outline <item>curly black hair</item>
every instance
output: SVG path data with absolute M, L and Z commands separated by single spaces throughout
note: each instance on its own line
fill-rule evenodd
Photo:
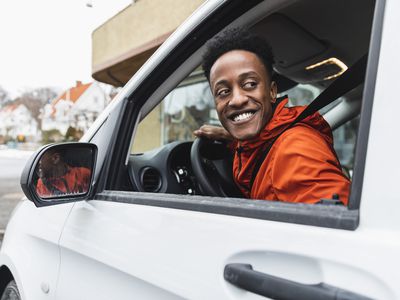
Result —
M 238 28 L 229 29 L 222 32 L 210 40 L 206 44 L 206 50 L 203 56 L 203 61 L 202 66 L 206 77 L 209 82 L 210 71 L 213 65 L 219 57 L 228 52 L 234 50 L 243 50 L 251 52 L 257 55 L 263 63 L 271 78 L 273 74 L 273 67 L 274 59 L 271 47 L 266 40 L 259 36 L 251 33 L 247 30 Z

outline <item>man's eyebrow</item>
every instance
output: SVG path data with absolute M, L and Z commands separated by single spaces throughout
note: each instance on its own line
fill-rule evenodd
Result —
M 259 77 L 259 74 L 257 72 L 251 71 L 247 71 L 249 72 L 242 73 L 239 75 L 239 79 L 241 79 L 241 80 L 245 78 L 252 77 Z
M 228 85 L 228 80 L 224 79 L 220 79 L 222 80 L 219 80 L 212 85 L 213 89 L 218 86 L 221 85 Z

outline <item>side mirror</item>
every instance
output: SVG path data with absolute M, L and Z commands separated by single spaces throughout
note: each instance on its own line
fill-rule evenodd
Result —
M 34 202 L 37 207 L 52 205 L 86 199 L 92 193 L 93 178 L 97 155 L 97 146 L 90 143 L 65 143 L 63 144 L 54 144 L 45 146 L 35 152 L 28 161 L 21 176 L 21 188 L 28 199 Z

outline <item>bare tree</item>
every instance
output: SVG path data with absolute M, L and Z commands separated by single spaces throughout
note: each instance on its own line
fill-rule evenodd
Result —
M 4 105 L 4 104 L 10 100 L 10 98 L 9 94 L 4 88 L 0 86 L 0 106 Z
M 20 95 L 17 99 L 15 99 L 14 103 L 19 104 L 23 104 L 29 109 L 31 113 L 33 118 L 38 122 L 39 128 L 41 128 L 40 115 L 41 110 L 45 104 L 50 102 L 52 100 L 57 96 L 57 92 L 55 89 L 48 87 L 39 88 L 27 90 Z

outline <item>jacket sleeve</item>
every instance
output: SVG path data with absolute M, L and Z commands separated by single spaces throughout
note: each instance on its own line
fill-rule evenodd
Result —
M 51 196 L 51 194 L 47 188 L 45 186 L 41 178 L 40 180 L 40 177 L 37 183 L 36 190 L 37 194 L 41 197 Z
M 333 148 L 316 130 L 303 126 L 296 126 L 280 137 L 274 146 L 271 170 L 271 177 L 272 183 L 276 197 L 281 201 L 303 203 L 315 203 L 324 198 L 331 199 L 334 194 L 338 194 L 341 201 L 347 206 L 350 184 L 349 179 L 343 174 L 340 164 L 334 152 Z

